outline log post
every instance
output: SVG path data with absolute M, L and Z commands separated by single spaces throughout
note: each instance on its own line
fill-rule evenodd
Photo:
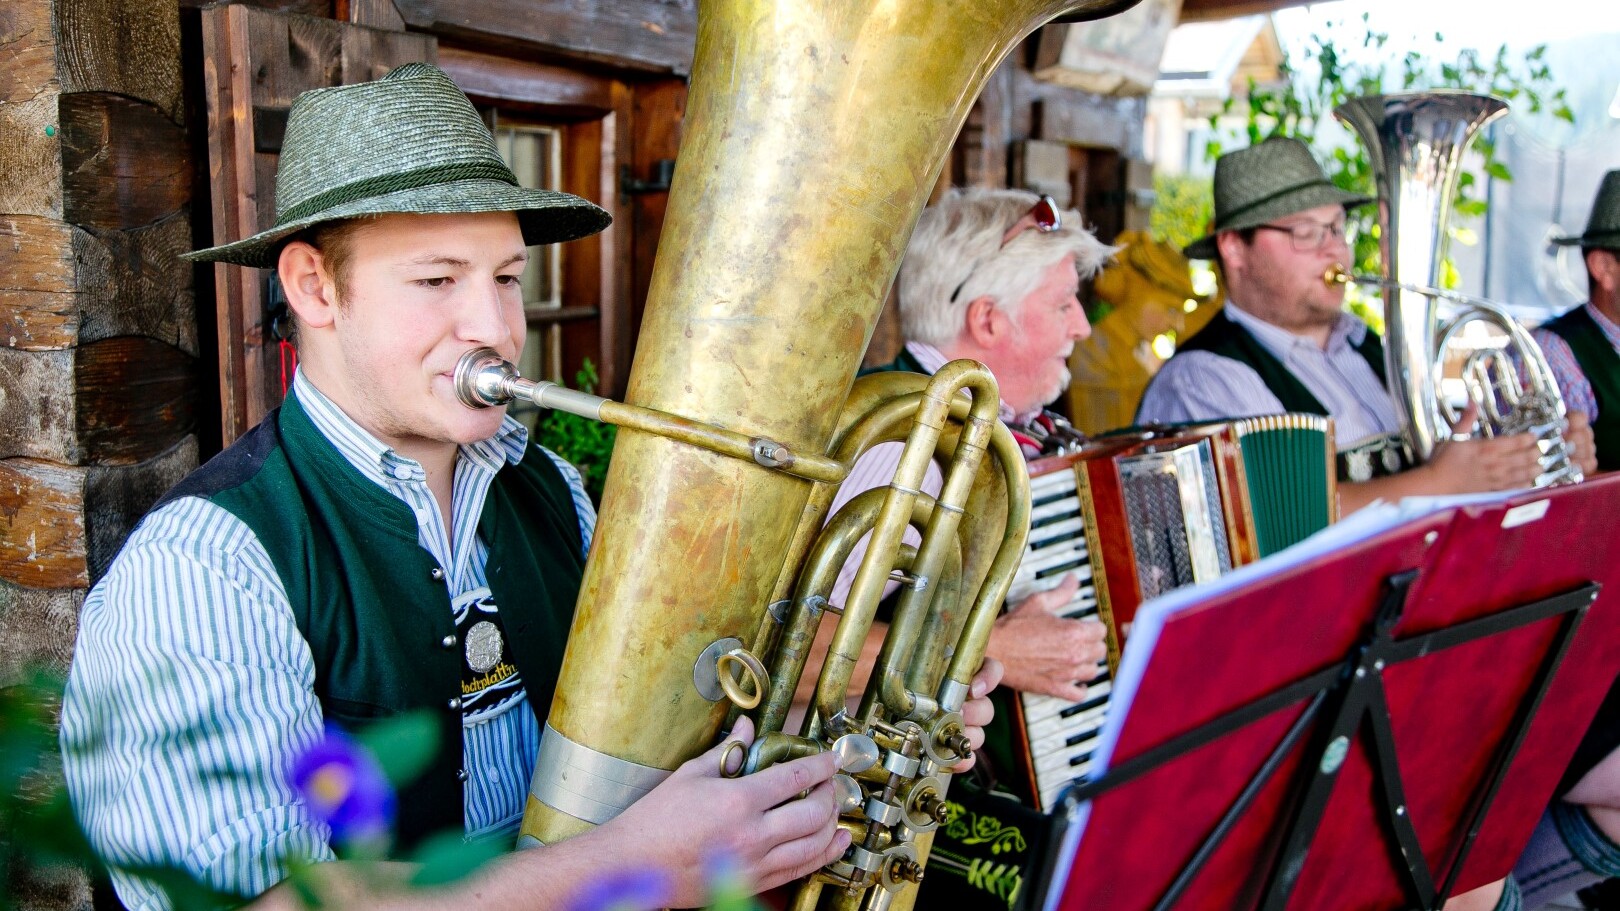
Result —
M 196 464 L 197 332 L 191 268 L 175 257 L 190 246 L 191 165 L 183 124 L 178 0 L 8 0 L 0 5 L 0 202 L 0 687 L 17 683 L 34 668 L 66 671 L 86 590 L 102 574 L 134 525 L 157 498 Z M 34 911 L 90 907 L 90 884 L 79 870 L 6 870 L 17 907 Z

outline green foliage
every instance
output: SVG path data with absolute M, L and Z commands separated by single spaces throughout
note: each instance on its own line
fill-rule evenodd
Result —
M 559 455 L 580 470 L 586 489 L 593 501 L 599 504 L 616 435 L 616 428 L 612 425 L 559 411 L 551 411 L 542 415 L 537 428 L 536 441 Z M 594 395 L 599 378 L 594 364 L 587 358 L 575 378 L 577 389 Z
M 1206 177 L 1198 177 L 1182 174 L 1155 173 L 1154 178 L 1155 203 L 1150 216 L 1150 236 L 1156 241 L 1168 243 L 1179 249 L 1204 236 L 1213 220 L 1212 181 Z
M 424 709 L 397 715 L 371 724 L 356 734 L 356 741 L 374 756 L 389 781 L 396 789 L 414 781 L 427 770 L 437 749 L 438 725 L 433 714 Z
M 1243 128 L 1247 146 L 1275 136 L 1293 137 L 1315 147 L 1321 128 L 1333 122 L 1333 109 L 1351 98 L 1385 92 L 1454 89 L 1491 94 L 1528 113 L 1548 112 L 1572 124 L 1575 116 L 1545 60 L 1546 45 L 1538 45 L 1515 59 L 1505 44 L 1492 55 L 1464 47 L 1448 58 L 1411 51 L 1395 59 L 1387 49 L 1391 35 L 1371 28 L 1368 14 L 1361 14 L 1359 34 L 1345 27 L 1332 34 L 1312 34 L 1299 64 L 1285 60 L 1279 85 L 1262 86 L 1250 81 Z M 1466 167 L 1460 175 L 1454 206 L 1459 222 L 1448 227 L 1454 240 L 1468 244 L 1474 237 L 1462 221 L 1484 215 L 1483 176 L 1511 182 L 1512 176 L 1488 135 L 1480 135 L 1470 147 L 1481 156 L 1477 174 Z M 1365 149 L 1355 142 L 1333 149 L 1324 165 L 1332 181 L 1341 188 L 1371 197 L 1377 192 Z M 1377 273 L 1378 245 L 1373 206 L 1351 212 L 1358 226 L 1354 270 L 1364 274 Z M 1228 99 L 1222 111 L 1210 117 L 1211 135 L 1205 154 L 1212 161 L 1223 152 L 1222 122 L 1244 99 Z M 1435 43 L 1444 43 L 1443 35 L 1436 33 Z
M 0 908 L 12 907 L 10 872 L 19 868 L 81 863 L 93 856 L 74 819 L 69 801 L 61 784 L 60 760 L 55 733 L 60 707 L 61 684 L 48 674 L 38 673 L 16 685 L 0 688 Z
M 0 688 L 0 909 L 14 908 L 9 871 L 66 865 L 98 874 L 107 869 L 79 827 L 64 784 L 57 732 L 64 683 L 58 675 L 41 671 L 30 674 L 21 684 Z M 357 734 L 355 739 L 373 753 L 396 786 L 419 777 L 430 761 L 439 734 L 431 713 L 419 711 L 384 720 Z M 417 865 L 409 885 L 426 887 L 450 882 L 463 877 L 502 852 L 499 846 L 489 841 L 466 843 L 459 829 L 427 839 L 409 859 Z M 241 904 L 241 898 L 219 892 L 177 865 L 133 865 L 123 871 L 150 881 L 164 891 L 177 911 L 216 911 Z M 289 885 L 307 908 L 321 908 L 316 863 L 291 861 Z M 350 867 L 361 882 L 378 889 L 399 888 L 398 875 L 392 866 L 361 862 Z M 74 749 L 94 749 L 95 743 L 73 744 Z
M 476 869 L 500 856 L 505 851 L 496 839 L 466 840 L 461 832 L 447 831 L 426 838 L 412 859 L 418 864 L 410 880 L 410 886 L 421 888 L 447 885 L 463 878 Z

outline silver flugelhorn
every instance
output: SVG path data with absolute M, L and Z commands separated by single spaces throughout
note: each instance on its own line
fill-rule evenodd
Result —
M 1474 350 L 1463 363 L 1462 376 L 1469 399 L 1479 407 L 1477 435 L 1490 437 L 1527 432 L 1534 434 L 1542 451 L 1537 487 L 1578 482 L 1584 478 L 1563 435 L 1567 427 L 1565 404 L 1542 351 L 1524 328 L 1497 303 L 1440 289 L 1440 269 L 1449 243 L 1447 229 L 1464 151 L 1480 129 L 1507 111 L 1505 101 L 1489 96 L 1454 90 L 1356 97 L 1335 109 L 1335 116 L 1358 133 L 1366 147 L 1378 188 L 1382 273 L 1377 277 L 1350 276 L 1342 267 L 1329 268 L 1323 281 L 1363 283 L 1379 289 L 1384 300 L 1386 376 L 1398 409 L 1407 446 L 1417 463 L 1429 460 L 1437 443 L 1450 437 L 1461 412 L 1441 395 L 1442 370 L 1448 346 L 1464 326 L 1481 320 L 1497 327 L 1508 339 L 1506 346 Z M 1439 312 L 1442 300 L 1457 312 L 1442 322 Z M 1510 352 L 1523 364 L 1526 381 L 1522 381 Z

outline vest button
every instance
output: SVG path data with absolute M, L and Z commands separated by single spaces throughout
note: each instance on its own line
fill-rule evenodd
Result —
M 435 566 L 430 571 L 430 578 L 434 581 L 443 581 L 445 577 L 444 571 L 441 567 Z
M 462 709 L 462 700 L 458 697 L 452 697 L 447 702 L 447 707 L 453 711 Z
M 446 649 L 453 649 L 457 643 L 457 637 L 453 634 L 444 636 L 441 642 L 442 647 Z
M 468 780 L 469 775 L 465 768 L 458 768 L 456 775 L 458 782 L 464 782 Z

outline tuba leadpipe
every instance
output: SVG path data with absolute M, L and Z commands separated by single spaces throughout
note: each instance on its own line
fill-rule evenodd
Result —
M 1441 378 L 1448 342 L 1468 323 L 1482 321 L 1498 327 L 1523 364 L 1528 382 L 1523 383 L 1503 350 L 1473 355 L 1463 371 L 1468 398 L 1479 407 L 1478 434 L 1489 437 L 1529 431 L 1536 437 L 1542 453 L 1537 487 L 1581 481 L 1582 475 L 1562 434 L 1567 425 L 1564 401 L 1539 344 L 1497 303 L 1437 288 L 1449 238 L 1447 230 L 1463 154 L 1477 132 L 1507 111 L 1507 104 L 1493 97 L 1455 90 L 1357 97 L 1336 108 L 1335 115 L 1358 134 L 1366 147 L 1378 190 L 1382 269 L 1380 276 L 1353 276 L 1337 265 L 1323 275 L 1325 283 L 1357 283 L 1378 289 L 1384 303 L 1386 377 L 1396 404 L 1407 449 L 1418 463 L 1429 460 L 1437 443 L 1450 437 L 1461 412 L 1441 395 Z M 1443 300 L 1460 310 L 1445 321 L 1440 318 L 1439 306 Z

